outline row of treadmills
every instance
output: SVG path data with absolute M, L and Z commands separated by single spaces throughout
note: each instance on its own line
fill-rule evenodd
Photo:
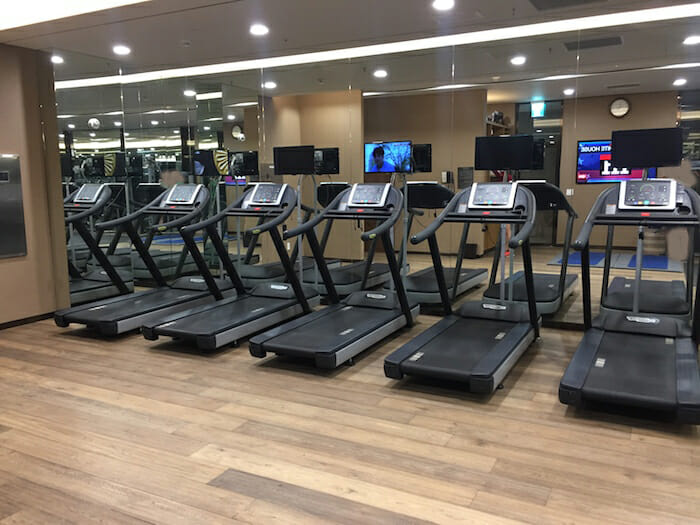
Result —
M 136 292 L 120 287 L 120 295 L 55 312 L 56 325 L 83 324 L 104 335 L 115 335 L 138 329 L 151 341 L 165 335 L 209 352 L 248 337 L 251 355 L 261 358 L 271 354 L 308 358 L 321 368 L 337 368 L 400 329 L 414 325 L 421 304 L 436 294 L 445 314 L 440 321 L 385 357 L 385 376 L 399 380 L 408 375 L 460 383 L 468 391 L 487 394 L 494 391 L 540 333 L 541 315 L 555 312 L 576 286 L 576 277 L 567 274 L 566 265 L 575 213 L 557 187 L 547 183 L 522 181 L 513 183 L 477 183 L 455 194 L 438 184 L 406 185 L 403 193 L 390 184 L 353 184 L 332 196 L 324 208 L 290 230 L 284 226 L 298 206 L 297 193 L 287 184 L 259 183 L 248 187 L 236 201 L 216 215 L 200 219 L 210 196 L 206 188 L 195 184 L 178 184 L 139 210 L 124 217 L 96 224 L 97 231 L 115 227 L 128 236 L 158 287 Z M 692 190 L 670 179 L 625 181 L 605 189 L 596 202 L 572 247 L 581 252 L 585 334 L 560 383 L 560 401 L 572 405 L 627 407 L 667 415 L 686 423 L 700 424 L 700 380 L 697 357 L 697 309 L 693 304 L 694 263 L 690 256 L 683 290 L 675 283 L 641 280 L 642 245 L 645 227 L 684 227 L 694 231 L 700 223 L 700 197 Z M 486 270 L 462 271 L 460 256 L 455 268 L 443 268 L 437 232 L 446 223 L 463 224 L 462 239 L 467 240 L 470 225 L 500 225 L 494 268 L 483 300 L 465 302 L 456 309 L 451 305 L 459 293 L 488 277 Z M 246 287 L 221 237 L 219 224 L 229 217 L 257 218 L 251 236 L 269 235 L 285 275 Z M 346 295 L 338 292 L 335 262 L 323 257 L 327 230 L 320 241 L 316 231 L 323 222 L 362 219 L 375 221 L 376 226 L 360 235 L 372 245 L 368 259 L 360 268 L 362 288 Z M 395 253 L 392 230 L 404 212 L 403 199 L 412 192 L 425 196 L 424 209 L 442 209 L 425 229 L 409 238 L 413 245 L 428 241 L 433 267 L 404 277 Z M 159 271 L 134 224 L 146 214 L 163 218 L 153 228 L 179 231 L 200 275 L 180 277 L 169 285 Z M 538 210 L 555 209 L 569 214 L 561 275 L 534 274 L 529 240 Z M 634 225 L 638 230 L 636 279 L 609 278 L 614 227 Z M 601 315 L 592 320 L 589 239 L 595 225 L 608 226 Z M 299 278 L 294 259 L 285 248 L 285 240 L 303 236 L 312 252 L 312 263 L 323 284 L 322 288 Z M 65 200 L 72 222 L 78 224 L 102 198 L 99 185 L 85 185 Z M 367 285 L 375 246 L 383 248 L 391 282 Z M 215 278 L 195 238 L 203 230 L 222 263 L 225 273 Z M 516 250 L 522 255 L 523 272 L 512 273 L 512 259 Z M 94 254 L 117 284 L 120 278 L 110 270 L 109 261 L 98 256 L 99 246 Z M 317 310 L 322 290 L 327 304 Z M 84 231 L 87 246 L 94 246 Z M 510 276 L 504 274 L 510 260 Z

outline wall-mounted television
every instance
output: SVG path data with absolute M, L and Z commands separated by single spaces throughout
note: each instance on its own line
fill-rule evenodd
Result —
M 273 149 L 274 157 L 274 171 L 275 175 L 292 175 L 315 174 L 315 150 L 314 146 L 295 146 L 291 147 L 276 147 Z
M 398 142 L 377 142 L 365 144 L 365 173 L 412 173 L 411 161 L 412 153 L 412 143 L 409 141 L 402 141 Z
M 643 179 L 643 169 L 633 169 L 622 167 L 614 167 L 612 161 L 612 140 L 591 140 L 589 141 L 579 141 L 577 147 L 577 167 L 576 180 L 577 184 L 598 183 L 612 183 L 626 180 Z M 651 167 L 648 171 L 648 178 L 655 178 L 657 169 Z
M 683 140 L 683 129 L 677 128 L 668 128 L 615 131 L 612 134 L 612 143 L 613 147 L 612 154 L 614 164 L 624 165 L 633 168 L 679 166 L 682 160 Z
M 419 173 L 427 173 L 432 172 L 432 144 L 413 144 L 413 171 Z
M 321 148 L 315 150 L 314 155 L 315 171 L 317 175 L 323 175 L 338 174 L 340 173 L 339 158 L 339 148 Z
M 230 161 L 231 171 L 231 175 L 237 177 L 250 177 L 259 175 L 259 168 L 258 151 L 245 151 L 243 152 L 239 152 L 231 153 Z
M 480 170 L 528 170 L 533 169 L 533 163 L 535 155 L 534 138 L 530 135 L 516 135 L 512 136 L 493 136 L 477 137 L 475 144 L 475 169 Z

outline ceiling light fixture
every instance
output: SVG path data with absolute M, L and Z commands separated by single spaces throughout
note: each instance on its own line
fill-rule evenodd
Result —
M 571 96 L 575 94 L 575 89 L 573 88 L 568 88 L 563 90 L 563 94 L 566 96 Z
M 700 35 L 691 35 L 686 38 L 683 42 L 684 45 L 695 45 L 700 44 Z
M 209 126 L 203 126 L 203 130 L 206 131 L 210 131 L 211 129 L 211 127 Z
M 199 93 L 195 95 L 196 100 L 201 101 L 207 100 L 220 99 L 224 96 L 222 92 L 211 92 L 209 93 Z
M 256 102 L 239 102 L 241 103 L 236 103 L 229 106 L 227 107 L 249 107 L 256 106 L 259 104 Z
M 268 34 L 269 32 L 269 28 L 265 25 L 261 23 L 256 23 L 251 25 L 249 30 L 251 35 L 258 36 L 264 36 Z
M 228 114 L 230 115 L 227 115 L 227 120 L 232 121 L 236 119 L 236 116 L 232 114 Z
M 75 129 L 75 124 L 70 123 L 66 125 L 70 129 Z
M 158 120 L 154 120 L 150 121 L 150 123 L 152 126 L 157 126 L 159 123 L 159 121 Z
M 57 115 L 57 118 L 60 119 L 65 119 L 72 118 L 76 117 L 76 115 Z
M 64 60 L 62 56 L 58 55 L 52 55 L 51 58 L 51 62 L 54 64 L 63 64 L 64 62 Z
M 516 55 L 510 59 L 510 63 L 515 66 L 520 66 L 525 64 L 527 60 L 527 58 L 523 55 Z
M 175 129 L 174 131 L 173 129 L 173 134 L 180 134 L 180 130 L 179 129 Z
M 263 88 L 272 90 L 277 88 L 277 83 L 273 81 L 267 81 L 262 84 L 262 86 Z
M 379 44 L 266 58 L 144 72 L 138 73 L 59 81 L 55 83 L 55 89 L 65 89 L 120 84 L 131 84 L 151 81 L 257 70 L 386 55 L 417 51 L 494 42 L 516 39 L 614 27 L 626 27 L 631 25 L 690 18 L 700 16 L 700 1 L 692 4 L 676 5 L 537 23 L 456 34 Z
M 90 132 L 89 135 L 91 137 L 96 137 L 96 133 L 92 132 Z
M 120 127 L 122 126 L 122 122 L 118 121 L 115 121 L 114 124 L 115 127 Z
M 537 133 L 541 133 L 544 131 L 541 129 L 537 129 L 536 131 Z
M 433 0 L 432 6 L 435 10 L 442 11 L 447 11 L 453 8 L 455 4 L 455 0 Z
M 189 89 L 187 89 L 183 91 L 183 95 L 187 97 L 195 97 L 197 96 L 197 92 L 195 90 Z
M 382 79 L 388 77 L 388 72 L 384 69 L 379 68 L 381 69 L 378 69 L 373 72 L 373 76 L 376 78 Z
M 114 45 L 112 49 L 115 54 L 121 56 L 125 56 L 130 54 L 131 53 L 131 49 L 127 46 L 122 44 L 116 44 L 118 45 Z
M 678 87 L 683 86 L 687 84 L 687 79 L 683 78 L 677 78 L 673 83 L 674 86 Z

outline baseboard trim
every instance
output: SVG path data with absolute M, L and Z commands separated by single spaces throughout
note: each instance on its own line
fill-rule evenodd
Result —
M 0 323 L 0 331 L 10 328 L 27 324 L 51 318 L 54 312 L 47 313 L 38 315 L 16 320 L 3 323 Z

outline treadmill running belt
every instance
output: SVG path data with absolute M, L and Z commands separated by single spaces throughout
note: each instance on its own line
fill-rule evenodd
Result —
M 337 268 L 329 269 L 332 281 L 337 285 L 346 285 L 361 282 L 364 276 L 365 266 L 365 262 L 361 261 Z M 387 264 L 381 263 L 372 263 L 368 277 L 369 278 L 382 274 L 389 273 L 389 268 Z M 314 277 L 313 272 L 304 275 L 304 283 L 314 283 Z M 320 274 L 319 279 L 320 282 Z
M 642 280 L 640 286 L 640 312 L 676 315 L 687 314 L 690 309 L 686 299 L 686 291 L 685 282 L 678 280 L 670 281 L 662 281 Z M 603 306 L 611 309 L 631 311 L 633 304 L 633 292 L 634 280 L 621 277 L 614 277 L 608 289 L 608 294 L 602 301 Z
M 676 357 L 675 340 L 662 337 L 624 333 L 605 332 L 598 349 L 595 360 L 589 371 L 582 389 L 584 397 L 593 400 L 627 404 L 642 407 L 651 407 L 664 410 L 674 410 L 677 403 L 676 384 Z
M 398 310 L 358 307 L 360 306 L 346 306 L 298 327 L 270 340 L 265 343 L 265 349 L 274 353 L 276 348 L 284 350 L 288 354 L 294 354 L 307 356 L 311 353 L 333 353 L 343 348 L 403 314 Z
M 552 302 L 557 300 L 559 296 L 558 291 L 559 280 L 560 276 L 556 274 L 533 274 L 536 302 Z M 527 301 L 527 297 L 525 281 L 523 272 L 517 272 L 513 274 L 513 301 L 523 302 Z M 499 285 L 498 283 L 489 287 L 484 294 L 486 298 L 498 299 L 500 294 Z M 577 275 L 573 274 L 566 274 L 565 289 L 570 287 L 577 279 Z M 506 278 L 506 297 L 508 297 L 508 290 L 509 280 Z
M 444 379 L 462 381 L 468 380 L 474 368 L 514 326 L 513 322 L 471 318 L 462 318 L 417 350 L 424 355 L 416 359 L 410 358 L 403 361 L 401 366 L 405 374 L 427 375 Z
M 433 266 L 419 271 L 406 277 L 406 292 L 432 292 L 439 293 L 439 289 Z M 460 273 L 458 284 L 467 281 L 480 274 L 485 274 L 487 270 L 481 269 L 462 269 Z M 449 291 L 453 288 L 455 268 L 444 268 L 444 272 L 446 284 Z

